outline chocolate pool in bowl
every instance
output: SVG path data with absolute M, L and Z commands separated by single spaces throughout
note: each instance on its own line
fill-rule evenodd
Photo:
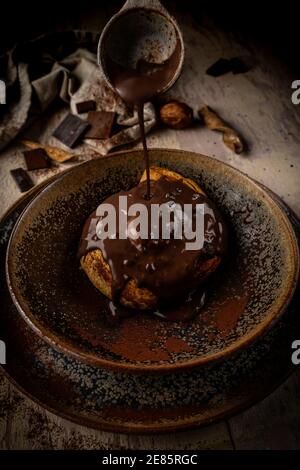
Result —
M 294 291 L 298 275 L 299 257 L 294 233 L 285 215 L 273 200 L 254 182 L 236 170 L 216 160 L 198 154 L 176 150 L 156 149 L 150 152 L 151 164 L 171 169 L 197 182 L 220 209 L 226 219 L 230 235 L 229 255 L 219 270 L 206 284 L 206 304 L 199 303 L 198 315 L 188 322 L 167 322 L 146 312 L 134 315 L 114 324 L 108 321 L 105 311 L 107 302 L 99 291 L 95 289 L 79 267 L 76 254 L 83 225 L 90 213 L 109 195 L 136 185 L 143 170 L 143 159 L 141 150 L 124 152 L 82 164 L 65 173 L 39 193 L 24 211 L 11 236 L 7 257 L 7 276 L 10 292 L 19 311 L 34 331 L 53 346 L 90 364 L 136 372 L 157 371 L 162 372 L 207 364 L 226 357 L 243 348 L 262 335 L 283 313 Z

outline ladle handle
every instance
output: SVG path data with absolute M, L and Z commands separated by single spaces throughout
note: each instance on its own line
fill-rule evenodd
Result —
M 121 9 L 122 11 L 133 8 L 138 8 L 153 9 L 165 14 L 168 14 L 167 10 L 162 5 L 159 0 L 127 0 Z

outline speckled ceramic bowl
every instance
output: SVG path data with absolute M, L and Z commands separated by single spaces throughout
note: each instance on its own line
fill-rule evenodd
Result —
M 300 337 L 300 293 L 299 284 L 286 312 L 271 330 L 248 348 L 241 351 L 225 361 L 215 363 L 210 367 L 206 367 L 158 376 L 151 374 L 136 375 L 107 370 L 82 363 L 75 358 L 57 351 L 37 336 L 19 314 L 11 300 L 5 280 L 5 257 L 9 236 L 19 216 L 28 203 L 42 187 L 37 186 L 21 197 L 0 221 L 0 296 L 1 300 L 0 319 L 1 339 L 5 341 L 7 349 L 7 364 L 1 370 L 17 388 L 28 397 L 51 412 L 82 425 L 109 431 L 145 433 L 172 432 L 182 429 L 203 425 L 227 418 L 251 405 L 271 392 L 298 366 L 292 365 L 290 346 L 295 338 Z M 278 200 L 294 227 L 299 243 L 300 237 L 300 223 L 287 208 Z M 41 421 L 37 415 L 38 426 Z
M 197 181 L 223 212 L 230 230 L 230 251 L 228 259 L 208 283 L 206 303 L 195 318 L 187 323 L 170 323 L 145 313 L 128 318 L 115 325 L 108 324 L 104 319 L 100 299 L 102 294 L 97 291 L 79 268 L 76 253 L 83 224 L 86 218 L 108 195 L 136 184 L 143 169 L 142 151 L 123 152 L 105 158 L 87 162 L 67 172 L 45 188 L 28 206 L 17 223 L 10 240 L 7 258 L 7 276 L 10 292 L 18 310 L 35 332 L 54 347 L 92 365 L 139 372 L 156 371 L 164 372 L 208 364 L 226 357 L 244 348 L 270 328 L 286 308 L 294 291 L 298 276 L 299 258 L 295 236 L 287 217 L 266 192 L 240 172 L 216 160 L 198 154 L 173 150 L 158 149 L 150 151 L 151 163 L 167 167 Z

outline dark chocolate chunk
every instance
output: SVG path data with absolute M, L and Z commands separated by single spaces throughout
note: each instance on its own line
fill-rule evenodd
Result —
M 237 57 L 235 57 L 231 59 L 230 60 L 222 58 L 221 58 L 217 61 L 211 66 L 207 69 L 206 74 L 216 77 L 220 76 L 229 72 L 231 72 L 234 74 L 244 73 L 250 70 L 250 68 L 244 61 Z
M 76 104 L 76 108 L 78 113 L 80 114 L 96 110 L 96 102 L 93 100 L 87 100 L 89 101 L 85 101 L 77 103 Z
M 218 60 L 206 70 L 206 74 L 211 75 L 209 76 L 217 77 L 227 73 L 231 71 L 231 63 L 232 62 L 227 59 L 221 58 Z
M 85 136 L 86 138 L 95 139 L 104 139 L 110 137 L 114 121 L 115 113 L 111 112 L 101 111 L 90 111 L 88 114 L 88 121 L 91 127 L 88 131 Z
M 235 57 L 230 60 L 230 62 L 231 70 L 233 74 L 245 73 L 250 70 L 250 67 L 243 61 L 240 58 L 236 57 Z
M 34 170 L 39 169 L 48 168 L 52 165 L 51 164 L 50 160 L 46 152 L 43 148 L 38 148 L 29 150 L 23 152 L 24 157 L 26 162 L 27 170 Z
M 19 188 L 22 193 L 27 191 L 32 188 L 34 184 L 31 178 L 27 172 L 22 168 L 17 168 L 10 171 L 11 174 L 17 184 Z
M 68 114 L 54 132 L 53 136 L 67 146 L 71 148 L 75 147 L 76 145 L 81 139 L 90 125 L 77 116 L 72 114 Z

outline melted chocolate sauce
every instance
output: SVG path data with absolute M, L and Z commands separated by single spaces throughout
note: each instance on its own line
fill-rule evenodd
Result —
M 194 274 L 203 260 L 211 258 L 217 255 L 225 255 L 227 244 L 227 234 L 223 219 L 221 215 L 213 203 L 204 195 L 197 193 L 181 181 L 170 180 L 163 177 L 156 181 L 150 181 L 151 200 L 146 198 L 146 181 L 128 191 L 122 191 L 107 198 L 104 203 L 110 204 L 116 209 L 116 234 L 112 238 L 98 239 L 96 232 L 96 226 L 103 217 L 96 217 L 96 211 L 91 214 L 84 227 L 78 254 L 79 258 L 95 248 L 100 248 L 111 269 L 112 277 L 112 294 L 114 303 L 117 303 L 122 290 L 129 279 L 135 279 L 139 287 L 146 287 L 155 294 L 163 304 L 170 304 L 175 297 L 176 300 L 197 286 L 199 279 Z M 186 250 L 186 243 L 191 242 L 185 236 L 184 229 L 181 238 L 177 239 L 171 234 L 171 239 L 161 239 L 162 219 L 159 220 L 159 239 L 151 239 L 151 205 L 167 203 L 165 207 L 171 212 L 170 221 L 174 222 L 172 207 L 177 204 L 183 209 L 185 204 L 192 204 L 193 230 L 195 230 L 195 217 L 197 204 L 204 204 L 204 243 L 202 249 L 192 250 Z M 120 220 L 119 213 L 120 196 L 127 196 L 127 211 L 134 204 L 141 203 L 147 208 L 148 220 L 148 229 L 147 238 L 136 237 L 136 232 L 131 230 L 132 223 L 139 215 L 128 217 L 127 224 L 127 236 L 124 240 L 120 238 L 119 225 Z
M 147 177 L 147 198 L 150 199 L 150 179 L 149 158 L 144 127 L 144 117 L 143 113 L 144 107 L 144 103 L 162 91 L 172 79 L 179 65 L 181 53 L 181 45 L 178 40 L 175 49 L 171 55 L 165 62 L 158 64 L 141 59 L 137 63 L 135 69 L 128 69 L 115 62 L 108 56 L 106 58 L 107 72 L 116 90 L 126 103 L 137 107 L 139 123 L 144 152 L 144 158 Z
M 175 74 L 179 64 L 181 55 L 181 45 L 178 40 L 174 51 L 167 60 L 159 64 L 141 59 L 137 61 L 136 68 L 129 69 L 123 66 L 114 61 L 107 55 L 106 62 L 107 72 L 113 85 L 118 93 L 125 102 L 132 105 L 139 103 L 143 103 L 149 100 L 161 92 L 169 83 Z
M 110 267 L 112 275 L 112 301 L 107 301 L 107 311 L 110 321 L 114 322 L 135 312 L 121 306 L 118 301 L 124 287 L 129 279 L 135 279 L 138 286 L 147 288 L 156 295 L 161 304 L 154 314 L 161 318 L 177 321 L 185 321 L 196 315 L 203 304 L 205 296 L 203 289 L 194 290 L 200 282 L 195 273 L 204 259 L 212 258 L 217 255 L 225 255 L 227 247 L 227 232 L 222 217 L 212 202 L 202 194 L 196 193 L 182 181 L 169 180 L 163 177 L 156 181 L 150 181 L 150 166 L 144 127 L 144 103 L 162 91 L 173 77 L 179 65 L 181 54 L 181 45 L 178 40 L 174 51 L 164 63 L 159 64 L 139 59 L 135 69 L 128 69 L 113 61 L 110 57 L 106 57 L 107 72 L 116 90 L 126 103 L 137 107 L 142 141 L 147 179 L 131 190 L 118 193 L 111 196 L 104 202 L 115 206 L 117 216 L 115 237 L 99 240 L 96 233 L 96 227 L 101 218 L 96 216 L 96 211 L 91 214 L 84 227 L 78 253 L 79 259 L 91 250 L 100 248 L 105 259 Z M 134 218 L 128 220 L 126 239 L 120 239 L 118 231 L 119 223 L 119 196 L 127 196 L 128 207 L 139 202 L 146 206 L 150 218 L 152 204 L 168 203 L 171 210 L 172 204 L 179 204 L 183 210 L 183 204 L 193 204 L 192 217 L 195 217 L 196 204 L 204 204 L 204 244 L 201 250 L 186 250 L 186 243 L 192 241 L 186 239 L 184 232 L 182 238 L 153 239 L 148 231 L 148 238 L 135 237 L 131 236 L 130 225 Z M 148 222 L 148 230 L 151 226 L 149 217 Z
M 144 123 L 144 115 L 143 117 L 144 104 L 139 102 L 138 107 L 138 116 L 140 129 L 143 148 L 144 153 L 144 157 L 146 172 L 146 182 L 147 186 L 146 197 L 149 201 L 151 199 L 150 180 L 150 163 L 149 156 L 146 139 Z

